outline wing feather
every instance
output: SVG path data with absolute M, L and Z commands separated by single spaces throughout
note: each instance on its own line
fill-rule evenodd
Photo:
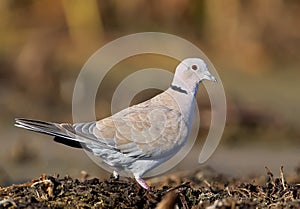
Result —
M 168 154 L 176 145 L 180 146 L 183 138 L 187 136 L 188 129 L 185 123 L 182 115 L 178 107 L 175 109 L 174 101 L 169 99 L 169 105 L 157 101 L 154 96 L 154 99 L 145 102 L 128 108 L 106 119 L 98 121 L 93 132 L 97 139 L 105 144 L 109 144 L 122 153 L 127 156 L 138 158 L 143 157 L 147 157 L 155 155 L 159 155 Z

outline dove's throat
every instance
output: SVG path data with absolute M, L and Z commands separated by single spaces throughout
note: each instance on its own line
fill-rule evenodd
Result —
M 185 94 L 190 96 L 191 95 L 195 96 L 196 95 L 198 90 L 199 82 L 192 79 L 188 79 L 188 78 L 183 79 L 180 77 L 175 75 L 170 88 L 173 90 L 179 92 L 177 93 Z
M 187 83 L 182 81 L 178 79 L 174 79 L 168 91 L 175 100 L 187 123 L 190 124 L 189 122 L 193 120 L 194 108 L 195 104 L 195 100 L 198 89 L 198 87 L 199 83 L 195 82 L 194 81 L 194 85 L 187 85 Z

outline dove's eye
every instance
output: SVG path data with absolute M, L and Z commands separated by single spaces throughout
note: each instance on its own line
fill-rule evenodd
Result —
M 195 65 L 193 65 L 190 67 L 194 70 L 197 70 L 198 68 L 198 66 L 194 64 Z

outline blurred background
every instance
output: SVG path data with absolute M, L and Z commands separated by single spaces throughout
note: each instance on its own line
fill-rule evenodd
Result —
M 190 41 L 201 49 L 210 59 L 218 71 L 224 85 L 228 105 L 227 122 L 221 143 L 215 153 L 204 165 L 233 176 L 265 173 L 264 166 L 268 166 L 276 172 L 282 164 L 288 172 L 294 172 L 295 168 L 300 162 L 300 99 L 299 95 L 300 85 L 300 29 L 299 25 L 300 13 L 300 2 L 296 0 L 255 0 L 251 1 L 233 0 L 224 1 L 212 0 L 133 0 L 129 1 L 111 0 L 91 0 L 87 1 L 71 0 L 52 1 L 48 0 L 1 0 L 0 5 L 0 142 L 0 186 L 24 181 L 38 176 L 42 173 L 68 175 L 80 178 L 82 169 L 94 176 L 106 178 L 109 174 L 100 168 L 82 151 L 54 143 L 49 137 L 19 129 L 13 126 L 15 117 L 24 117 L 57 122 L 72 122 L 72 93 L 77 76 L 87 59 L 98 49 L 110 41 L 132 33 L 154 31 L 174 34 Z M 115 66 L 106 77 L 100 88 L 106 89 L 97 98 L 96 112 L 99 119 L 110 115 L 111 98 L 116 87 L 126 75 L 141 68 L 152 67 L 160 67 L 173 72 L 178 62 L 166 57 L 154 55 L 143 55 L 129 58 Z M 210 105 L 204 88 L 200 86 L 201 90 L 197 97 L 201 116 L 201 127 L 198 142 L 186 159 L 170 172 L 181 171 L 203 166 L 198 164 L 197 159 L 210 124 Z M 132 103 L 143 101 L 158 93 L 155 89 L 139 93 Z

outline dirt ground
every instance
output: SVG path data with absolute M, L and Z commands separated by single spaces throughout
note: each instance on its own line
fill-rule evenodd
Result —
M 192 172 L 173 174 L 168 176 L 147 180 L 151 185 L 151 189 L 147 191 L 139 186 L 133 179 L 129 178 L 116 179 L 112 178 L 102 181 L 96 178 L 90 178 L 86 172 L 81 179 L 75 179 L 68 176 L 63 177 L 43 175 L 41 177 L 22 184 L 14 185 L 7 187 L 0 187 L 0 208 L 156 208 L 160 209 L 165 208 L 211 208 L 300 208 L 300 167 L 296 171 L 296 175 L 286 177 L 281 166 L 277 175 L 273 175 L 272 171 L 266 167 L 266 175 L 246 178 L 234 178 L 217 173 L 209 168 Z

